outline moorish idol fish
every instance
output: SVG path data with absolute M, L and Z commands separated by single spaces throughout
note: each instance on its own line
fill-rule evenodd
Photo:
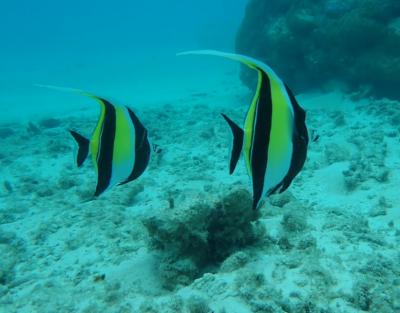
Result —
M 48 88 L 75 92 L 91 98 L 95 100 L 99 103 L 101 110 L 99 119 L 90 140 L 70 129 L 70 132 L 78 146 L 76 158 L 77 167 L 81 167 L 90 152 L 97 175 L 97 184 L 94 196 L 98 196 L 108 189 L 116 185 L 123 185 L 139 177 L 145 170 L 149 162 L 150 156 L 150 146 L 147 129 L 143 125 L 133 111 L 127 106 L 113 104 L 105 99 L 80 90 L 43 85 L 37 86 Z
M 306 159 L 309 139 L 305 121 L 306 115 L 305 111 L 301 108 L 292 92 L 270 67 L 262 62 L 246 56 L 209 50 L 183 52 L 177 55 L 199 54 L 212 55 L 223 57 L 241 62 L 258 73 L 258 82 L 256 92 L 246 115 L 243 130 L 225 114 L 221 114 L 232 130 L 233 136 L 233 142 L 229 171 L 233 173 L 242 151 L 243 153 L 248 173 L 252 180 L 253 192 L 253 209 L 257 208 L 261 200 L 270 195 L 277 192 L 281 193 L 287 189 L 296 175 L 301 171 Z

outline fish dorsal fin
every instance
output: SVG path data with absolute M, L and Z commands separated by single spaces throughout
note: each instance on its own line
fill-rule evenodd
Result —
M 97 172 L 96 161 L 97 156 L 99 141 L 98 143 L 99 139 L 103 122 L 105 117 L 105 109 L 108 102 L 104 99 L 91 93 L 85 91 L 80 89 L 74 88 L 62 87 L 51 85 L 35 84 L 34 86 L 63 92 L 72 93 L 83 96 L 88 97 L 97 101 L 100 106 L 101 111 L 99 119 L 92 136 L 90 147 L 90 151 L 92 154 L 93 159 Z
M 44 88 L 58 91 L 70 93 L 73 93 L 88 97 L 96 100 L 101 104 L 103 104 L 105 100 L 102 98 L 93 94 L 80 89 L 75 88 L 63 87 L 51 85 L 39 84 L 37 84 L 33 85 L 40 88 Z
M 34 84 L 35 87 L 44 88 L 58 91 L 74 93 L 83 93 L 85 92 L 79 89 L 66 87 L 55 86 L 53 85 L 40 84 Z
M 255 70 L 264 72 L 271 78 L 280 81 L 280 80 L 274 71 L 266 64 L 260 61 L 250 57 L 244 55 L 232 53 L 228 53 L 215 50 L 194 50 L 192 51 L 188 51 L 182 52 L 177 54 L 177 56 L 192 55 L 208 55 L 217 56 L 233 60 L 238 61 Z
M 223 118 L 226 120 L 231 129 L 233 136 L 233 143 L 231 153 L 230 166 L 229 170 L 231 175 L 234 172 L 242 150 L 243 144 L 244 133 L 242 129 L 228 117 L 224 114 L 222 113 Z

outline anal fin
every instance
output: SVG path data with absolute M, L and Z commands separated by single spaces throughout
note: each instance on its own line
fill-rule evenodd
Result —
M 81 167 L 88 155 L 89 151 L 89 140 L 78 133 L 74 131 L 70 130 L 70 132 L 72 136 L 75 140 L 78 145 L 78 152 L 76 157 L 77 167 Z
M 230 164 L 229 171 L 231 175 L 233 173 L 235 169 L 241 153 L 243 145 L 244 131 L 235 123 L 228 117 L 225 114 L 221 113 L 223 117 L 227 122 L 231 129 L 233 136 L 233 142 L 231 154 Z

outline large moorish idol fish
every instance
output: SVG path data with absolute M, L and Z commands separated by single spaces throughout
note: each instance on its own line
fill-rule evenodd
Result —
M 253 209 L 257 208 L 262 199 L 276 192 L 281 193 L 287 189 L 296 175 L 301 171 L 306 159 L 309 139 L 305 120 L 306 116 L 305 112 L 298 103 L 294 95 L 288 87 L 276 74 L 270 67 L 262 62 L 246 56 L 210 50 L 182 52 L 178 55 L 197 54 L 213 55 L 239 61 L 258 72 L 258 82 L 256 92 L 250 106 L 242 129 L 223 113 L 222 115 L 229 125 L 233 134 L 233 143 L 230 164 L 230 174 L 233 173 L 243 150 L 247 170 L 252 180 L 253 192 Z
M 145 170 L 149 162 L 151 150 L 147 130 L 140 121 L 133 111 L 127 106 L 113 104 L 102 98 L 88 93 L 81 90 L 42 85 L 37 86 L 48 88 L 75 92 L 91 98 L 95 100 L 100 104 L 101 110 L 99 119 L 90 140 L 72 130 L 69 131 L 78 145 L 78 149 L 76 157 L 77 166 L 80 168 L 90 153 L 97 175 L 97 184 L 94 196 L 98 196 L 108 189 L 116 185 L 120 185 L 125 184 L 139 177 Z

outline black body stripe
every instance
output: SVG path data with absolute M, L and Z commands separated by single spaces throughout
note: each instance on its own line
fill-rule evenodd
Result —
M 304 165 L 307 155 L 308 143 L 309 141 L 308 132 L 305 121 L 306 117 L 306 113 L 300 106 L 294 96 L 291 90 L 285 85 L 286 90 L 289 96 L 294 112 L 294 121 L 293 144 L 293 150 L 291 162 L 289 170 L 282 183 L 282 187 L 280 191 L 281 192 L 285 191 L 290 185 L 292 181 L 295 177 L 300 171 Z
M 253 134 L 250 159 L 252 172 L 253 198 L 253 209 L 257 208 L 258 203 L 261 199 L 264 186 L 264 182 L 268 159 L 268 149 L 270 138 L 272 115 L 272 99 L 270 81 L 266 73 L 262 70 L 262 78 L 258 101 L 256 109 L 256 115 L 254 123 Z
M 148 135 L 147 130 L 140 121 L 131 109 L 127 107 L 130 117 L 134 126 L 135 132 L 135 139 L 136 137 L 135 146 L 135 160 L 133 169 L 128 179 L 121 183 L 120 185 L 127 183 L 139 177 L 145 170 L 149 162 L 151 149 L 150 144 L 148 140 Z
M 103 99 L 100 99 L 103 103 L 105 107 L 105 112 L 104 119 L 101 132 L 100 137 L 99 149 L 97 157 L 98 179 L 95 194 L 95 196 L 98 196 L 106 190 L 110 183 L 112 175 L 112 166 L 114 145 L 116 129 L 116 114 L 115 107 L 109 102 Z

